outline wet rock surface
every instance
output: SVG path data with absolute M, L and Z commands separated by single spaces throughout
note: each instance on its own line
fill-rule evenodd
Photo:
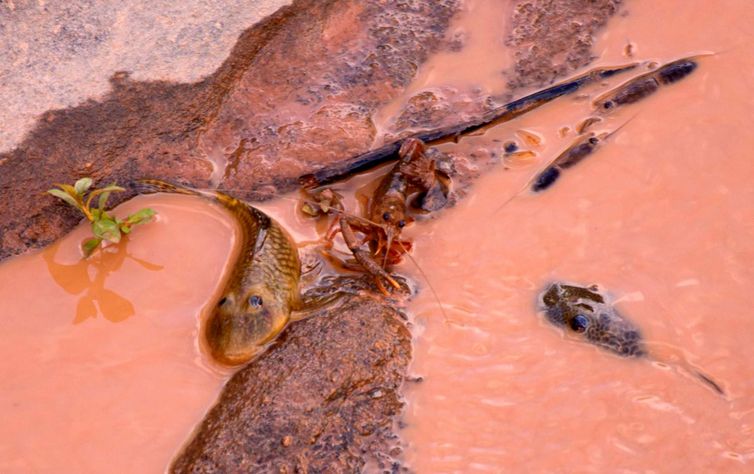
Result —
M 244 199 L 263 199 L 296 186 L 298 176 L 342 162 L 373 147 L 377 137 L 371 114 L 404 90 L 420 66 L 435 50 L 463 47 L 461 41 L 446 41 L 446 31 L 461 2 L 420 0 L 372 1 L 298 0 L 245 31 L 218 71 L 196 83 L 133 80 L 126 71 L 111 77 L 112 90 L 102 98 L 65 109 L 47 111 L 16 149 L 0 155 L 0 259 L 48 244 L 72 228 L 80 219 L 74 210 L 42 193 L 54 182 L 69 183 L 82 176 L 91 176 L 100 184 L 152 177 L 203 187 L 215 184 Z M 356 472 L 368 461 L 390 470 L 396 442 L 391 428 L 402 405 L 399 392 L 410 356 L 410 336 L 398 312 L 387 302 L 355 296 L 341 307 L 292 325 L 270 351 L 235 375 L 172 468 L 177 472 Z M 615 11 L 616 1 L 532 0 L 513 5 L 514 25 L 508 40 L 517 53 L 510 86 L 519 89 L 548 82 L 590 62 L 589 36 Z M 488 110 L 495 103 L 426 94 L 411 100 L 400 125 L 413 127 L 438 124 L 451 115 L 476 114 Z M 478 172 L 476 157 L 458 157 L 457 170 L 468 177 Z
M 405 88 L 423 61 L 436 49 L 458 47 L 444 37 L 450 20 L 459 7 L 459 1 L 364 2 L 299 0 L 242 33 L 230 56 L 217 71 L 198 83 L 179 84 L 161 81 L 135 81 L 124 71 L 111 77 L 112 91 L 99 101 L 91 100 L 77 107 L 46 112 L 25 139 L 14 150 L 0 155 L 0 193 L 11 196 L 25 196 L 0 202 L 0 259 L 49 243 L 76 225 L 79 216 L 51 197 L 37 197 L 54 182 L 70 182 L 86 174 L 99 182 L 127 183 L 139 177 L 155 177 L 200 186 L 218 185 L 246 199 L 263 199 L 296 186 L 296 178 L 370 149 L 376 137 L 371 115 Z M 591 44 L 591 35 L 617 7 L 614 0 L 591 2 L 565 0 L 518 3 L 514 9 L 514 26 L 507 40 L 516 49 L 516 65 L 510 85 L 515 88 L 544 83 L 588 63 L 592 56 L 588 48 L 567 49 L 578 44 Z M 424 95 L 412 100 L 400 115 L 401 127 L 435 127 L 454 118 L 478 115 L 499 104 L 501 99 Z M 569 24 L 548 35 L 548 25 Z M 572 22 L 561 22 L 559 18 L 574 18 Z
M 515 63 L 508 84 L 513 89 L 524 87 L 537 87 L 550 83 L 563 75 L 589 64 L 595 58 L 591 49 L 594 41 L 593 33 L 607 24 L 608 19 L 618 11 L 622 0 L 542 0 L 517 2 L 512 14 L 511 29 L 505 43 L 514 49 Z
M 477 89 L 465 90 L 444 86 L 418 92 L 408 99 L 386 131 L 386 140 L 407 136 L 416 131 L 438 128 L 474 119 L 517 97 L 524 95 L 529 91 L 547 86 L 588 65 L 595 58 L 592 49 L 595 32 L 604 27 L 611 16 L 617 13 L 622 0 L 535 0 L 531 1 L 519 1 L 511 4 L 508 28 L 500 33 L 513 56 L 511 67 L 499 72 L 507 78 L 507 90 L 500 94 L 488 95 Z M 496 161 L 496 157 L 481 153 L 477 156 L 455 157 L 464 164 L 459 164 L 459 178 L 470 181 L 477 177 L 479 166 Z M 464 46 L 462 40 L 451 38 L 448 49 L 462 51 Z
M 156 79 L 180 82 L 195 82 L 214 72 L 228 55 L 240 33 L 254 23 L 271 14 L 291 0 L 225 0 L 221 2 L 156 0 L 123 2 L 118 0 L 80 0 L 61 2 L 46 2 L 34 0 L 7 0 L 0 3 L 0 99 L 3 106 L 0 111 L 0 152 L 11 150 L 34 124 L 38 115 L 48 110 L 79 105 L 88 99 L 100 100 L 111 89 L 108 80 L 116 71 L 131 71 L 133 79 L 141 81 Z
M 366 297 L 350 297 L 338 311 L 322 314 L 292 325 L 275 345 L 258 360 L 240 371 L 228 382 L 219 401 L 198 428 L 194 437 L 173 463 L 172 473 L 246 472 L 357 472 L 368 462 L 389 469 L 393 462 L 390 452 L 397 448 L 397 441 L 392 431 L 393 420 L 403 406 L 399 391 L 410 359 L 411 337 L 399 313 L 382 302 Z
M 101 100 L 88 102 L 80 106 L 45 113 L 37 125 L 13 151 L 0 155 L 0 193 L 20 198 L 0 201 L 0 259 L 50 242 L 75 226 L 78 217 L 52 198 L 39 196 L 52 182 L 71 182 L 84 174 L 101 183 L 116 181 L 122 185 L 141 177 L 155 177 L 203 187 L 210 186 L 214 166 L 220 165 L 214 183 L 242 198 L 263 199 L 296 186 L 298 176 L 370 148 L 375 134 L 369 115 L 399 92 L 412 78 L 417 66 L 433 51 L 443 46 L 444 31 L 459 2 L 451 0 L 432 2 L 422 0 L 382 2 L 298 0 L 244 32 L 223 66 L 204 80 L 191 84 L 130 80 L 128 72 L 116 73 L 111 80 L 113 90 Z

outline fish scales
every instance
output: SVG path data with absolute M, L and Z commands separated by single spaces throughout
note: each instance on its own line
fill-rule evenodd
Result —
M 239 253 L 220 297 L 204 327 L 205 338 L 213 357 L 224 364 L 235 365 L 247 362 L 265 349 L 266 345 L 282 331 L 290 320 L 292 312 L 301 309 L 299 285 L 301 272 L 298 251 L 291 238 L 281 225 L 261 211 L 242 201 L 218 191 L 197 190 L 156 180 L 140 180 L 142 190 L 148 192 L 163 192 L 195 195 L 218 203 L 228 210 L 238 223 L 240 230 Z

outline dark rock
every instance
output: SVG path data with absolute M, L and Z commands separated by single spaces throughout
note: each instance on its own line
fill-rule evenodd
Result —
M 591 48 L 594 41 L 594 33 L 606 24 L 608 19 L 618 10 L 622 0 L 531 0 L 517 2 L 514 8 L 506 44 L 514 48 L 514 65 L 509 74 L 510 79 L 508 83 L 511 89 L 526 87 L 540 87 L 551 83 L 569 73 L 590 63 L 594 58 Z
M 389 460 L 398 446 L 392 431 L 393 419 L 403 407 L 399 392 L 411 355 L 411 337 L 398 312 L 381 302 L 365 297 L 352 297 L 338 310 L 317 315 L 291 326 L 277 343 L 259 359 L 234 375 L 225 388 L 219 402 L 207 415 L 194 436 L 174 462 L 171 470 L 178 473 L 247 472 L 358 472 L 368 461 Z

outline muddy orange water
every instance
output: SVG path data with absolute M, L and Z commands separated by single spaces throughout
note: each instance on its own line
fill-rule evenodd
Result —
M 700 68 L 685 80 L 606 117 L 592 129 L 609 132 L 634 119 L 592 156 L 566 172 L 552 188 L 537 196 L 519 192 L 539 168 L 575 139 L 573 128 L 591 112 L 590 99 L 628 78 L 624 76 L 543 108 L 444 150 L 502 157 L 501 142 L 513 139 L 532 154 L 504 157 L 456 207 L 406 230 L 415 240 L 415 257 L 438 294 L 449 320 L 445 321 L 431 292 L 423 290 L 410 305 L 416 338 L 413 374 L 425 377 L 421 384 L 407 384 L 405 463 L 418 472 L 747 472 L 754 463 L 754 318 L 747 301 L 754 283 L 754 159 L 754 136 L 749 132 L 754 104 L 754 53 L 751 49 L 754 8 L 750 2 L 626 2 L 628 15 L 614 18 L 596 46 L 599 64 L 621 64 L 629 60 L 668 60 L 704 52 L 723 51 L 700 59 Z M 233 225 L 222 211 L 195 198 L 156 195 L 125 203 L 122 213 L 148 204 L 159 212 L 159 220 L 138 229 L 124 246 L 82 265 L 75 247 L 87 232 L 80 228 L 44 252 L 15 259 L 0 266 L 0 299 L 3 303 L 0 410 L 0 472 L 25 472 L 37 470 L 80 472 L 150 472 L 162 470 L 216 396 L 227 374 L 205 358 L 198 335 L 204 306 L 213 299 L 232 248 Z M 536 297 L 546 284 L 555 279 L 604 285 L 648 339 L 671 345 L 722 384 L 728 395 L 725 399 L 670 367 L 639 360 L 624 360 L 565 337 L 536 314 Z M 497 64 L 477 65 L 484 44 L 505 30 L 504 11 L 497 2 L 469 1 L 452 34 L 462 32 L 468 49 L 429 61 L 403 99 L 429 88 L 501 92 L 503 83 L 494 71 L 507 68 L 509 60 L 498 43 L 489 44 Z M 277 216 L 299 241 L 317 239 L 313 225 L 293 213 L 294 206 L 282 200 Z M 378 117 L 379 129 L 387 129 L 400 104 L 397 100 Z M 409 263 L 399 269 L 423 281 Z M 466 67 L 447 68 L 456 55 Z M 625 57 L 627 43 L 632 43 L 633 58 Z
M 752 472 L 754 466 L 754 319 L 750 297 L 754 284 L 754 137 L 751 120 L 754 115 L 754 5 L 750 2 L 657 2 L 627 1 L 626 15 L 614 18 L 595 46 L 600 65 L 626 62 L 625 45 L 632 42 L 634 59 L 665 61 L 704 52 L 722 51 L 699 59 L 699 68 L 692 75 L 642 101 L 618 110 L 592 128 L 607 132 L 634 118 L 593 155 L 564 173 L 552 187 L 537 196 L 524 192 L 500 208 L 548 161 L 575 139 L 573 128 L 592 111 L 590 100 L 627 77 L 585 91 L 590 97 L 569 97 L 456 145 L 443 145 L 444 150 L 503 155 L 494 139 L 513 139 L 536 155 L 527 159 L 506 158 L 477 182 L 469 197 L 437 219 L 417 224 L 410 229 L 415 238 L 415 256 L 440 297 L 450 322 L 443 321 L 432 293 L 424 291 L 409 307 L 414 315 L 416 342 L 412 372 L 425 380 L 407 388 L 405 461 L 418 472 Z M 647 339 L 669 344 L 717 379 L 728 393 L 727 400 L 670 367 L 645 361 L 621 359 L 563 335 L 536 313 L 536 298 L 544 286 L 554 280 L 601 284 L 610 291 L 620 311 L 640 327 Z M 519 132 L 531 132 L 542 139 L 540 146 L 526 145 Z
M 135 230 L 125 242 L 82 262 L 77 246 L 89 232 L 88 225 L 80 227 L 44 251 L 8 261 L 0 267 L 1 328 L 4 340 L 0 348 L 0 413 L 0 472 L 161 472 L 216 397 L 228 373 L 214 366 L 201 349 L 198 334 L 203 307 L 213 298 L 233 248 L 235 224 L 223 210 L 194 197 L 161 195 L 137 198 L 114 210 L 118 216 L 148 205 L 158 212 L 158 219 Z

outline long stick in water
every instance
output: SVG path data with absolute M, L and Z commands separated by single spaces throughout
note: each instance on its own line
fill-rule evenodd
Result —
M 509 121 L 557 98 L 574 92 L 587 84 L 636 68 L 638 63 L 612 67 L 596 68 L 576 77 L 521 98 L 490 111 L 479 118 L 459 124 L 419 132 L 384 145 L 378 148 L 351 158 L 340 164 L 300 177 L 300 183 L 307 186 L 317 186 L 331 183 L 352 174 L 366 170 L 397 158 L 397 154 L 404 141 L 410 138 L 419 139 L 426 143 L 437 143 L 443 141 L 456 140 L 460 137 L 491 125 Z

